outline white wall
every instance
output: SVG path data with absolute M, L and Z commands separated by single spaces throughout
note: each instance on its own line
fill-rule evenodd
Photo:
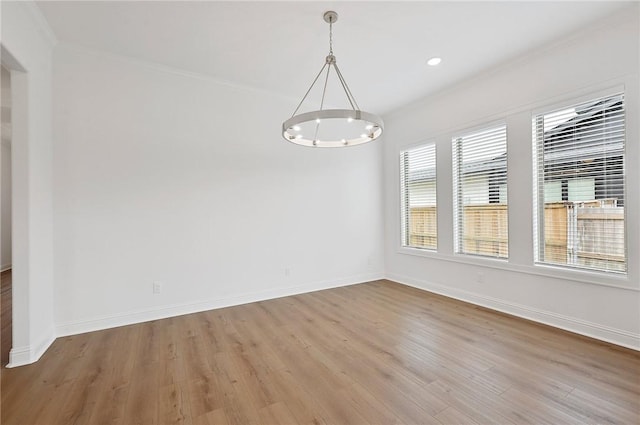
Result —
M 2 63 L 11 70 L 12 96 L 12 248 L 13 315 L 13 344 L 10 354 L 10 366 L 30 363 L 38 359 L 54 339 L 53 312 L 53 280 L 52 175 L 51 160 L 52 146 L 51 113 L 51 52 L 55 41 L 47 25 L 36 6 L 30 2 L 2 2 Z
M 390 279 L 490 307 L 631 347 L 640 348 L 640 250 L 639 211 L 640 151 L 638 132 L 639 53 L 638 6 L 636 2 L 623 14 L 609 19 L 567 39 L 485 73 L 471 80 L 386 116 L 386 132 L 384 146 L 386 232 L 385 254 L 387 275 Z M 625 88 L 627 107 L 627 211 L 629 272 L 626 279 L 533 266 L 531 110 L 591 95 L 622 84 Z M 457 131 L 505 119 L 508 126 L 509 214 L 510 260 L 506 262 L 478 259 L 453 254 L 451 138 Z M 400 247 L 400 206 L 398 156 L 400 151 L 423 140 L 437 141 L 438 225 L 439 253 L 429 254 Z M 446 67 L 446 57 L 441 66 Z
M 1 86 L 0 101 L 2 113 L 1 122 L 2 126 L 0 160 L 0 266 L 0 270 L 8 270 L 11 266 L 11 117 L 10 109 L 11 102 L 10 79 L 10 72 L 5 67 L 1 67 Z
M 382 155 L 380 143 L 345 149 L 312 149 L 289 144 L 280 137 L 280 124 L 296 106 L 296 101 L 117 56 L 59 45 L 54 53 L 55 137 L 54 162 L 55 208 L 55 314 L 58 336 L 282 295 L 365 281 L 383 276 Z M 152 294 L 153 281 L 162 281 L 162 294 Z

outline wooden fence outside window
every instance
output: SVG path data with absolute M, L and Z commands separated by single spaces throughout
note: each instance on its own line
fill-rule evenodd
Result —
M 624 208 L 615 206 L 615 200 L 598 200 L 587 202 L 562 202 L 546 203 L 544 212 L 545 230 L 544 262 L 565 265 L 620 271 L 625 271 Z M 463 247 L 465 253 L 502 257 L 506 257 L 508 245 L 507 204 L 490 204 L 488 205 L 466 205 L 464 209 L 463 226 L 464 226 Z M 437 221 L 436 206 L 410 208 L 409 246 L 431 249 L 437 249 Z

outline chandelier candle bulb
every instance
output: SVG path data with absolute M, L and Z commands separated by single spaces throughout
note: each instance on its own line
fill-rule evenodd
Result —
M 361 110 L 339 68 L 333 50 L 333 42 L 332 27 L 339 17 L 335 11 L 328 11 L 322 16 L 329 25 L 329 53 L 325 58 L 323 65 L 307 91 L 289 119 L 282 124 L 282 135 L 285 140 L 304 146 L 323 147 L 337 147 L 354 146 L 372 141 L 380 137 L 383 131 L 383 121 L 378 115 Z M 350 109 L 324 109 L 324 104 L 329 76 L 332 67 L 347 98 Z M 318 110 L 297 114 L 309 94 L 323 73 L 325 73 L 321 102 Z M 302 133 L 313 134 L 313 138 L 305 138 Z M 291 134 L 294 132 L 303 132 L 296 134 Z M 367 132 L 361 134 L 363 130 Z

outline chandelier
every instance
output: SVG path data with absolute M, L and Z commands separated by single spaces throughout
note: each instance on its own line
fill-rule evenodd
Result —
M 285 121 L 282 126 L 282 135 L 287 141 L 305 146 L 318 147 L 339 147 L 354 146 L 372 141 L 380 137 L 383 131 L 383 120 L 375 114 L 361 110 L 339 69 L 332 49 L 332 25 L 338 20 L 338 14 L 333 11 L 328 11 L 323 14 L 324 21 L 329 24 L 329 54 L 326 58 L 325 62 L 290 118 Z M 330 73 L 333 68 L 350 106 L 350 109 L 324 109 L 325 96 Z M 297 114 L 309 94 L 325 70 L 324 84 L 319 109 L 309 112 Z

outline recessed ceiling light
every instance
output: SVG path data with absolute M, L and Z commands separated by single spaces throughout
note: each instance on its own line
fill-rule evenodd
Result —
M 431 66 L 435 66 L 441 63 L 442 59 L 439 57 L 433 57 L 427 61 L 427 64 Z

